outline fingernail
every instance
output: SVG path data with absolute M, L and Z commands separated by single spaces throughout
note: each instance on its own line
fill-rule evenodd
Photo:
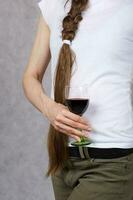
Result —
M 75 137 L 76 140 L 79 141 L 80 141 L 80 138 L 79 137 Z
M 93 129 L 90 127 L 88 127 L 87 130 L 90 131 Z

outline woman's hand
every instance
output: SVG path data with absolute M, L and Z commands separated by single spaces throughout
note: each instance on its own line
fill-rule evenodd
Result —
M 63 105 L 64 104 L 57 103 L 54 101 L 50 99 L 47 104 L 47 108 L 45 108 L 45 114 L 44 112 L 45 117 L 47 117 L 50 122 L 54 127 L 57 130 L 70 136 L 79 141 L 80 141 L 80 136 L 88 136 L 88 131 L 91 131 L 91 127 L 89 123 L 85 118 L 73 113 L 69 111 L 68 107 Z M 78 129 L 82 129 L 84 131 L 76 130 Z M 87 134 L 86 132 L 87 130 Z

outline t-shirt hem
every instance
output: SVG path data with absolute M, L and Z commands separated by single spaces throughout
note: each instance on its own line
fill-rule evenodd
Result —
M 83 145 L 87 147 L 102 148 L 125 148 L 123 149 L 129 148 L 133 148 L 133 143 L 92 143 L 88 145 Z M 70 144 L 70 141 L 68 144 L 69 147 L 74 147 L 74 146 Z

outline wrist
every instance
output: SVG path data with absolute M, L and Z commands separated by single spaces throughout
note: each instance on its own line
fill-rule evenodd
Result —
M 40 94 L 41 98 L 41 102 L 42 106 L 41 105 L 42 109 L 42 113 L 47 117 L 48 117 L 48 113 L 50 112 L 48 112 L 50 107 L 51 109 L 52 107 L 52 105 L 56 103 L 56 102 L 45 94 L 46 93 L 41 92 L 41 96 Z

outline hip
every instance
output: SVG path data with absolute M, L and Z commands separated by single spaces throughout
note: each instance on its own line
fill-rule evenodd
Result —
M 99 200 L 112 200 L 112 199 L 116 200 L 120 199 L 127 200 L 132 200 L 133 196 L 132 186 L 133 184 L 133 153 L 128 154 L 128 155 L 116 158 L 110 158 L 106 159 L 100 158 L 87 158 L 83 159 L 69 156 L 67 160 L 64 161 L 63 166 L 56 174 L 55 176 L 52 176 L 52 181 L 55 193 L 58 200 L 62 198 L 63 199 L 61 195 L 66 195 L 66 199 L 70 198 L 71 199 L 78 199 L 82 198 L 84 200 L 98 199 Z

